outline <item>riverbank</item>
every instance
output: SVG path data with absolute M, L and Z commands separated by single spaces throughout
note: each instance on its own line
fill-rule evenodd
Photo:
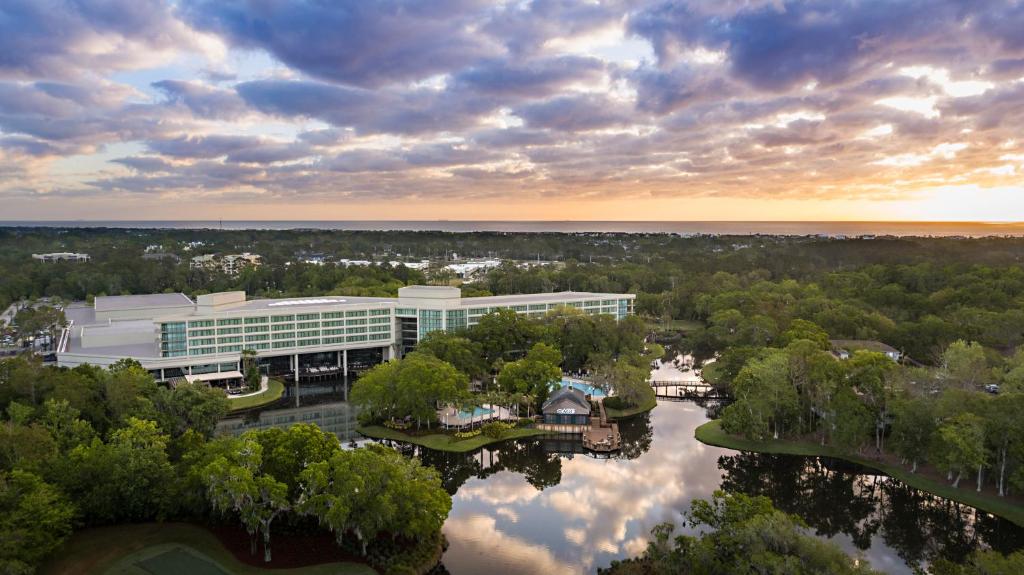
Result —
M 657 398 L 652 396 L 649 400 L 644 402 L 637 406 L 619 409 L 608 406 L 606 398 L 605 403 L 605 410 L 609 420 L 616 420 L 629 418 L 644 413 L 649 412 L 657 406 Z
M 285 384 L 276 378 L 268 378 L 265 389 L 257 393 L 240 397 L 228 397 L 229 405 L 229 413 L 235 413 L 246 410 L 271 404 L 279 400 L 285 392 Z
M 955 488 L 948 484 L 929 477 L 921 472 L 915 473 L 896 465 L 843 452 L 830 446 L 823 446 L 817 443 L 786 440 L 756 440 L 728 434 L 721 429 L 720 421 L 714 420 L 697 427 L 694 433 L 696 439 L 704 444 L 741 451 L 814 457 L 831 457 L 848 461 L 880 471 L 913 487 L 929 493 L 977 508 L 1004 518 L 1020 526 L 1024 526 L 1024 507 L 1017 498 L 1007 498 L 976 491 L 965 482 L 961 488 Z
M 434 450 L 461 453 L 472 451 L 486 445 L 505 441 L 537 436 L 546 434 L 543 430 L 532 428 L 519 428 L 510 430 L 502 438 L 493 438 L 480 435 L 464 439 L 459 439 L 450 434 L 440 433 L 429 433 L 421 435 L 412 434 L 378 425 L 359 426 L 355 429 L 365 436 L 375 439 L 386 439 L 414 444 Z
M 378 572 L 367 564 L 348 561 L 332 561 L 292 568 L 270 567 L 258 567 L 239 560 L 214 533 L 206 528 L 186 523 L 145 523 L 91 528 L 77 532 L 38 570 L 41 575 L 75 575 L 83 573 L 131 573 L 146 572 L 159 574 L 180 572 L 185 569 L 208 573 L 217 572 L 236 575 L 262 575 L 270 573 L 284 575 L 373 575 Z M 275 547 L 275 557 L 287 551 L 289 545 L 279 537 Z M 260 551 L 258 559 L 263 559 Z

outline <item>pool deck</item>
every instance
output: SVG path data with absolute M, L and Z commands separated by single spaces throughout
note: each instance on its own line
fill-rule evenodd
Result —
M 473 417 L 466 417 L 466 414 L 453 407 L 447 407 L 438 411 L 438 420 L 444 427 L 449 429 L 456 428 L 462 428 L 487 423 L 493 421 L 518 421 L 517 417 L 507 409 L 499 406 L 484 404 L 482 408 L 491 410 L 491 413 L 480 415 Z

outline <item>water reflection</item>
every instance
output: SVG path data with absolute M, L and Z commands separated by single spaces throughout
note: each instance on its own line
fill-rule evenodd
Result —
M 845 535 L 856 549 L 867 550 L 879 540 L 894 551 L 903 562 L 911 565 L 922 564 L 940 557 L 960 561 L 981 544 L 1006 552 L 1019 548 L 1024 540 L 1024 529 L 1009 522 L 967 506 L 917 490 L 900 481 L 850 463 L 824 458 L 802 458 L 744 453 L 720 457 L 717 465 L 724 471 L 722 485 L 724 489 L 771 497 L 779 508 L 802 517 L 821 536 Z
M 440 472 L 445 487 L 453 496 L 453 509 L 443 529 L 450 543 L 439 572 L 452 574 L 501 573 L 592 573 L 597 567 L 644 551 L 651 527 L 668 520 L 682 525 L 682 513 L 694 498 L 707 498 L 718 488 L 770 496 L 782 510 L 800 515 L 817 535 L 833 539 L 851 553 L 861 553 L 877 570 L 908 575 L 914 566 L 939 556 L 957 560 L 983 545 L 1007 552 L 1024 547 L 1024 529 L 976 510 L 913 489 L 900 482 L 839 460 L 743 453 L 704 445 L 693 439 L 694 429 L 715 414 L 719 401 L 661 401 L 652 413 L 620 423 L 624 449 L 610 458 L 598 459 L 581 452 L 577 439 L 551 437 L 504 443 L 465 454 L 438 452 L 407 445 L 394 445 L 409 456 L 417 456 Z M 222 421 L 217 430 L 227 433 L 312 421 L 345 441 L 357 435 L 355 413 L 335 389 L 319 395 L 303 390 L 303 407 L 287 407 Z
M 905 573 L 935 557 L 961 559 L 979 546 L 990 546 L 1005 552 L 1024 546 L 1024 530 L 1008 522 L 949 501 L 920 492 L 900 482 L 838 460 L 743 453 L 706 446 L 693 439 L 693 429 L 706 420 L 715 403 L 661 402 L 649 417 L 636 418 L 621 429 L 628 447 L 615 459 L 602 460 L 550 448 L 554 443 L 539 440 L 526 444 L 512 444 L 467 455 L 421 453 L 427 463 L 441 469 L 453 498 L 453 510 L 444 528 L 450 544 L 443 563 L 449 573 L 590 573 L 614 559 L 634 555 L 644 550 L 650 528 L 664 520 L 681 524 L 681 514 L 694 498 L 707 498 L 717 488 L 771 496 L 783 510 L 802 516 L 815 534 L 834 540 L 847 551 L 864 557 L 876 568 L 888 573 Z

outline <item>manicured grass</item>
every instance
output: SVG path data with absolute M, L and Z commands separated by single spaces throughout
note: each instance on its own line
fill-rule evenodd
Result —
M 546 432 L 532 428 L 519 428 L 508 431 L 506 435 L 498 440 L 481 435 L 465 439 L 458 439 L 451 435 L 440 433 L 436 433 L 421 435 L 414 435 L 378 425 L 356 427 L 357 431 L 366 436 L 377 439 L 388 439 L 410 443 L 435 450 L 453 452 L 468 452 L 489 444 L 510 440 L 542 435 Z
M 1014 500 L 977 492 L 973 487 L 969 487 L 969 478 L 965 478 L 965 483 L 959 488 L 955 488 L 948 484 L 934 479 L 920 473 L 910 473 L 908 469 L 844 452 L 829 446 L 822 446 L 816 443 L 786 440 L 757 440 L 735 436 L 722 431 L 720 421 L 714 420 L 700 426 L 695 430 L 695 438 L 706 444 L 735 450 L 788 455 L 833 457 L 845 460 L 878 470 L 915 488 L 980 509 L 1004 518 L 1018 525 L 1024 526 L 1024 507 Z
M 258 394 L 250 396 L 238 398 L 231 398 L 229 395 L 229 408 L 231 412 L 243 410 L 270 404 L 279 400 L 285 391 L 284 383 L 277 379 L 270 378 L 268 382 L 268 388 L 264 391 Z
M 136 558 L 130 556 L 146 549 L 161 545 L 186 547 L 192 552 L 214 563 L 226 572 L 238 575 L 264 575 L 269 574 L 294 575 L 373 575 L 378 573 L 367 565 L 358 563 L 340 562 L 290 569 L 266 569 L 255 567 L 239 562 L 220 542 L 212 533 L 200 527 L 184 523 L 147 523 L 85 529 L 76 533 L 38 570 L 41 575 L 66 575 L 139 572 L 137 568 L 130 567 Z
M 653 409 L 657 404 L 657 399 L 653 397 L 648 401 L 637 406 L 623 409 L 619 409 L 611 408 L 606 406 L 605 408 L 608 418 L 614 420 L 627 418 L 635 416 L 639 414 L 647 412 Z

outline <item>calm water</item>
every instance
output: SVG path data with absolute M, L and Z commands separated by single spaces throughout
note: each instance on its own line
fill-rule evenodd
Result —
M 820 234 L 854 236 L 863 235 L 928 236 L 980 236 L 999 235 L 1024 236 L 1024 223 L 944 222 L 688 222 L 665 221 L 643 222 L 605 221 L 246 221 L 239 220 L 178 221 L 147 220 L 143 221 L 0 221 L 0 227 L 83 227 L 187 229 L 325 229 L 329 230 L 424 231 L 472 232 L 481 231 L 512 232 L 605 232 L 746 235 L 758 234 L 779 235 L 813 235 Z
M 682 524 L 682 514 L 694 498 L 709 498 L 716 488 L 770 496 L 781 509 L 800 515 L 818 535 L 833 539 L 847 551 L 864 556 L 876 568 L 889 573 L 910 574 L 910 566 L 938 556 L 961 558 L 977 547 L 993 547 L 1005 552 L 1024 547 L 1024 530 L 1008 522 L 905 486 L 900 482 L 842 462 L 810 458 L 753 454 L 706 446 L 693 439 L 693 431 L 716 411 L 717 404 L 662 400 L 653 412 L 622 424 L 624 450 L 613 459 L 597 459 L 580 453 L 577 440 L 543 439 L 506 443 L 469 454 L 451 454 L 398 445 L 406 454 L 418 456 L 441 473 L 446 488 L 453 496 L 453 508 L 443 530 L 451 544 L 443 558 L 443 574 L 566 574 L 591 573 L 614 560 L 643 552 L 651 527 L 667 520 Z M 346 441 L 355 435 L 355 417 L 337 389 L 326 386 L 319 397 L 304 389 L 303 401 L 332 400 L 327 403 L 268 410 L 241 426 L 238 420 L 222 422 L 221 431 L 238 432 L 245 428 L 314 421 Z

